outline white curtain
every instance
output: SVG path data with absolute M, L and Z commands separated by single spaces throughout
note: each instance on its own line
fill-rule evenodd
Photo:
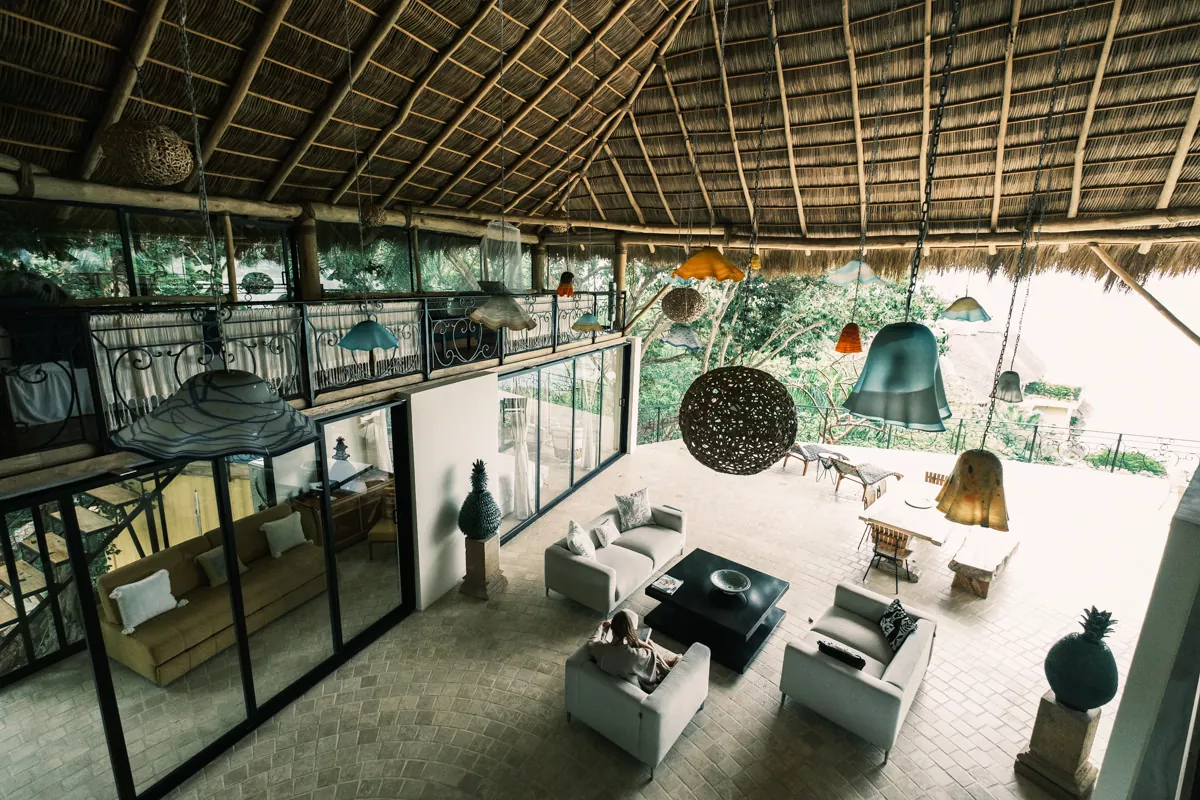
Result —
M 534 514 L 531 480 L 531 465 L 528 452 L 527 437 L 528 430 L 527 419 L 527 398 L 510 398 L 505 400 L 505 422 L 508 426 L 514 443 L 514 469 L 513 514 L 520 519 L 527 519 Z
M 363 415 L 359 419 L 365 450 L 366 459 L 376 468 L 387 473 L 393 473 L 392 451 L 388 434 L 385 415 L 391 411 L 383 409 Z
M 313 369 L 316 374 L 316 387 L 318 391 L 345 385 L 370 378 L 370 359 L 367 353 L 344 349 L 336 345 L 346 333 L 358 323 L 370 318 L 386 328 L 399 339 L 397 347 L 387 351 L 375 350 L 376 375 L 399 375 L 419 370 L 422 365 L 420 346 L 420 303 L 413 301 L 369 303 L 365 310 L 362 303 L 346 301 L 310 307 L 309 321 L 312 328 L 313 356 Z

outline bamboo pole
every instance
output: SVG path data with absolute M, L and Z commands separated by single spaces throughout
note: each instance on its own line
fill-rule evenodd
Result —
M 993 198 L 990 222 L 990 231 L 997 231 L 1003 186 L 1004 149 L 1008 126 L 1013 78 L 1013 69 L 1014 51 L 1021 8 L 1021 0 L 1012 0 L 1012 7 L 1005 49 L 1003 83 L 993 186 Z
M 673 287 L 668 283 L 662 286 L 659 290 L 633 317 L 625 326 L 622 333 L 628 335 L 628 334 L 648 311 Z
M 376 22 L 367 41 L 355 53 L 351 71 L 342 77 L 328 96 L 320 111 L 315 115 L 281 167 L 272 179 L 263 194 L 262 199 L 268 201 L 272 200 L 288 177 L 305 155 L 351 91 L 354 84 L 366 68 L 375 52 L 383 43 L 408 5 L 410 0 L 394 0 Z
M 116 83 L 84 151 L 79 170 L 80 179 L 87 180 L 93 174 L 99 163 L 101 152 L 101 136 L 108 128 L 120 120 L 138 81 L 138 71 L 145 62 L 155 38 L 167 4 L 167 0 L 149 0 L 142 15 L 134 40 L 119 71 Z
M 715 215 L 713 207 L 705 186 L 696 155 L 682 112 L 681 108 L 662 54 L 660 53 L 658 60 L 659 69 L 663 77 L 683 139 L 688 159 L 693 171 L 699 190 L 708 213 L 710 224 L 715 221 Z
M 798 181 L 791 121 L 790 107 L 784 78 L 784 74 L 778 42 L 778 31 L 774 0 L 767 0 L 771 38 L 773 42 L 773 56 L 780 100 L 790 180 L 793 191 L 799 224 L 802 235 L 808 236 L 807 224 Z M 639 144 L 645 152 L 639 135 Z M 762 152 L 757 157 L 762 158 Z
M 842 0 L 842 24 L 847 63 L 848 64 L 857 171 L 859 190 L 860 223 L 864 236 L 866 232 L 867 220 L 865 162 L 856 62 L 853 41 L 850 27 L 849 0 Z
M 229 287 L 229 298 L 231 302 L 238 302 L 238 294 L 236 253 L 231 216 L 227 213 L 222 213 L 224 237 L 224 242 L 226 257 L 226 270 Z
M 628 200 L 641 224 L 646 224 L 645 216 L 632 191 L 624 173 L 613 156 L 611 151 L 606 144 L 604 150 L 612 166 Z
M 1157 310 L 1169 322 L 1183 333 L 1196 345 L 1200 345 L 1200 336 L 1171 312 L 1147 290 L 1129 273 L 1117 264 L 1106 251 L 1095 243 L 1090 243 L 1089 246 L 1103 264 L 1133 291 L 1140 295 Z
M 926 190 L 930 127 L 930 109 L 932 58 L 932 0 L 924 0 L 923 43 L 923 63 L 920 154 L 919 173 L 919 198 L 923 201 Z
M 633 111 L 631 108 L 627 115 L 640 151 L 648 169 L 657 194 L 671 224 L 676 225 L 676 219 L 667 201 L 655 168 L 647 150 L 645 147 L 638 129 Z M 610 158 L 612 158 L 611 150 L 609 150 Z M 613 158 L 614 164 L 618 162 Z
M 753 203 L 743 167 L 736 129 L 735 119 L 732 107 L 723 46 L 716 46 L 717 60 L 730 139 L 733 149 L 734 159 L 741 189 L 750 218 L 754 219 L 754 212 Z M 709 16 L 715 43 L 719 44 L 721 40 L 721 32 L 718 26 L 716 12 L 716 3 L 712 1 L 709 5 Z
M 591 183 L 584 175 L 581 180 L 589 197 L 601 220 L 603 221 L 607 220 L 606 214 L 595 193 L 592 188 Z
M 1098 99 L 1109 60 L 1113 42 L 1122 7 L 1123 0 L 1114 0 L 1103 45 L 1100 52 L 1076 146 L 1074 152 L 1072 187 L 1067 217 L 1072 218 L 1076 217 L 1079 209 L 1086 143 L 1095 112 Z
M 1197 128 L 1200 123 L 1200 89 L 1198 89 L 1195 96 L 1186 122 L 1182 132 L 1156 205 L 1157 209 L 1164 209 L 1169 206 L 1186 160 L 1190 152 Z M 1139 253 L 1146 254 L 1149 250 L 1149 244 L 1145 244 L 1139 247 Z

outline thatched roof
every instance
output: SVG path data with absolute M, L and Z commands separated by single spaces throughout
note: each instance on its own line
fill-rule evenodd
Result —
M 356 193 L 396 203 L 599 219 L 658 224 L 709 223 L 700 177 L 720 232 L 749 233 L 747 194 L 758 180 L 762 235 L 856 236 L 860 229 L 861 175 L 870 170 L 876 110 L 882 106 L 870 234 L 912 233 L 920 214 L 923 76 L 932 71 L 934 104 L 950 14 L 950 0 L 932 0 L 930 60 L 924 56 L 925 1 L 853 0 L 843 3 L 730 0 L 692 0 L 190 0 L 190 54 L 203 139 L 211 145 L 209 192 L 234 197 L 355 203 Z M 992 223 L 995 170 L 1003 163 L 996 229 L 1020 228 L 1029 202 L 1060 37 L 1070 27 L 1064 69 L 1065 113 L 1056 125 L 1043 181 L 1048 219 L 1152 209 L 1158 204 L 1200 206 L 1200 159 L 1189 153 L 1200 107 L 1200 3 L 1159 0 L 1024 0 L 1010 56 L 1006 48 L 1013 2 L 964 2 L 933 190 L 932 219 L 938 233 L 985 231 Z M 0 9 L 1 152 L 74 179 L 90 173 L 89 148 L 149 35 L 139 86 L 115 104 L 125 117 L 153 119 L 189 135 L 189 105 L 178 26 L 180 0 L 11 0 Z M 1159 246 L 1139 261 L 1132 248 L 1115 250 L 1136 271 L 1192 268 L 1190 246 Z M 768 258 L 796 266 L 844 260 L 844 253 L 776 253 Z M 986 251 L 957 251 L 952 260 L 993 268 Z M 101 158 L 91 179 L 119 182 Z M 233 121 L 217 138 L 212 123 L 224 114 Z M 1082 170 L 1077 183 L 1072 163 L 1082 146 Z M 885 268 L 908 257 L 888 250 Z M 556 212 L 563 187 L 572 188 L 563 210 Z M 351 67 L 357 76 L 349 93 L 342 90 Z M 1006 128 L 1002 159 L 997 145 L 1002 122 Z M 355 185 L 356 160 L 366 171 Z

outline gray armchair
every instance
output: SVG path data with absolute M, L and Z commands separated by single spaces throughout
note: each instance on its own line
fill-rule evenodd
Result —
M 577 718 L 648 766 L 653 777 L 654 769 L 663 759 L 708 697 L 710 653 L 708 646 L 697 643 L 689 647 L 681 660 L 653 692 L 647 694 L 638 686 L 602 671 L 592 658 L 586 644 L 567 659 L 565 675 L 566 695 L 565 702 L 568 719 Z

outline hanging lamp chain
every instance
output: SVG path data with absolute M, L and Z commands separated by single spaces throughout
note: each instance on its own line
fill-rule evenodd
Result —
M 696 190 L 688 193 L 687 231 L 685 243 L 685 258 L 691 253 L 693 234 L 693 211 L 695 206 Z M 697 75 L 705 76 L 706 49 L 702 49 L 699 61 Z M 699 183 L 701 179 L 698 168 L 694 164 L 694 170 L 698 189 L 702 189 Z M 711 228 L 714 216 L 710 213 L 709 217 L 710 231 L 709 237 L 711 242 Z M 703 2 L 696 7 L 703 15 Z M 662 66 L 665 74 L 665 57 Z M 716 0 L 707 0 L 710 4 Z M 664 80 L 667 78 L 664 73 Z M 664 57 L 666 53 L 661 53 Z
M 759 234 L 760 210 L 759 204 L 761 181 L 763 153 L 765 138 L 766 114 L 767 100 L 771 69 L 771 63 L 769 60 L 763 71 L 762 86 L 760 96 L 760 117 L 758 135 L 756 160 L 752 198 L 752 224 L 750 248 L 752 255 L 757 253 L 757 249 Z M 775 52 L 777 39 L 772 25 L 769 39 L 771 51 Z M 788 114 L 787 97 L 780 97 L 782 114 Z M 774 0 L 766 0 L 771 7 L 770 14 L 774 13 L 773 6 Z
M 961 9 L 961 0 L 953 0 L 943 67 L 939 77 L 938 98 L 934 121 L 930 134 L 925 189 L 920 208 L 920 220 L 917 239 L 909 269 L 909 280 L 905 301 L 905 322 L 909 321 L 911 316 L 911 304 L 915 293 L 924 244 L 929 232 L 930 212 L 937 154 L 948 90 L 951 78 L 953 58 L 958 31 L 959 14 Z
M 724 0 L 722 19 L 717 43 L 718 49 L 718 63 L 719 67 L 724 64 L 726 34 L 728 26 L 729 6 L 729 0 Z M 713 231 L 714 223 L 714 215 L 710 215 L 709 219 L 708 234 L 708 245 L 712 246 Z M 729 122 L 731 136 L 734 135 L 732 119 Z
M 352 138 L 355 178 L 355 197 L 357 212 L 357 231 L 359 247 L 359 260 L 360 268 L 365 270 L 367 262 L 364 231 L 362 193 L 361 189 L 362 173 L 360 166 L 357 133 L 357 124 L 351 115 L 350 123 Z M 352 88 L 353 82 L 353 65 L 349 18 L 349 0 L 344 1 L 342 7 L 342 17 L 343 33 L 346 56 L 347 79 Z
M 1062 81 L 1064 61 L 1077 7 L 1078 0 L 1071 0 L 1055 59 L 1055 64 L 1046 115 L 1043 119 L 1042 134 L 1032 190 L 1026 210 L 1018 257 L 1013 276 L 1013 287 L 1005 326 L 1002 337 L 999 355 L 994 373 L 990 402 L 980 447 L 985 447 L 997 404 L 996 389 L 1002 372 L 1014 315 L 1019 286 L 1025 271 L 1030 239 L 1034 226 L 1034 218 L 1039 206 L 1046 156 L 1049 147 Z M 1042 218 L 1044 221 L 1044 201 L 1042 201 Z M 1014 365 L 1016 352 L 1014 348 L 1013 357 Z

